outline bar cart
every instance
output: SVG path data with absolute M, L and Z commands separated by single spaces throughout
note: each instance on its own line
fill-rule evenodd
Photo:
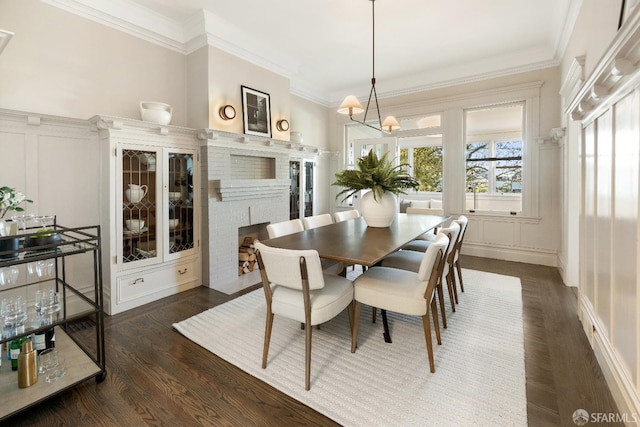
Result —
M 0 301 L 2 305 L 0 316 L 1 332 L 0 343 L 3 349 L 0 372 L 0 421 L 93 377 L 98 384 L 106 378 L 100 234 L 100 226 L 69 228 L 56 224 L 55 216 L 51 216 L 52 227 L 27 227 L 26 222 L 16 236 L 0 237 Z M 17 372 L 12 370 L 7 354 L 10 343 L 23 337 L 41 335 L 45 332 L 53 334 L 55 347 L 60 359 L 55 376 L 39 375 L 36 384 L 26 388 L 19 388 Z

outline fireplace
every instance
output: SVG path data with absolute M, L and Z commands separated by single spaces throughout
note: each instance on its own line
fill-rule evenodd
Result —
M 240 237 L 247 233 L 263 239 L 267 239 L 266 224 L 289 220 L 289 162 L 291 147 L 270 143 L 248 144 L 245 138 L 231 133 L 214 138 L 209 137 L 202 153 L 203 176 L 207 178 L 207 184 L 203 191 L 203 236 L 205 241 L 202 246 L 203 262 L 203 281 L 211 288 L 224 291 L 238 287 L 238 281 L 254 281 L 250 284 L 259 283 L 260 277 L 257 268 L 249 275 L 238 276 Z

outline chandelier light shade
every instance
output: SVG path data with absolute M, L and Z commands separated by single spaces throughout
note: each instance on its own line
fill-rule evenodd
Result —
M 367 103 L 366 110 L 354 95 L 350 95 L 346 97 L 336 112 L 343 114 L 348 114 L 351 120 L 361 124 L 372 128 L 384 133 L 388 133 L 401 127 L 395 117 L 389 115 L 383 122 L 381 118 L 375 85 L 376 81 L 375 76 L 375 0 L 369 0 L 372 4 L 372 68 L 371 89 Z M 375 103 L 375 108 L 377 112 L 379 127 L 366 123 L 367 115 L 372 102 L 372 97 Z M 365 113 L 364 117 L 362 121 L 354 119 L 352 115 L 361 113 Z
M 358 100 L 354 95 L 348 95 L 343 101 L 338 110 L 338 113 L 343 114 L 347 114 L 350 116 L 364 112 L 364 109 L 361 104 Z
M 381 126 L 383 130 L 385 130 L 388 132 L 399 129 L 400 125 L 397 119 L 393 116 L 387 116 L 384 120 Z

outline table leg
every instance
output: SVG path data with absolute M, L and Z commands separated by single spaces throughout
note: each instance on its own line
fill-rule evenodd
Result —
M 386 312 L 386 310 L 382 309 L 381 310 L 381 314 L 383 322 L 384 334 L 383 332 L 384 339 L 386 343 L 392 343 L 388 323 Z

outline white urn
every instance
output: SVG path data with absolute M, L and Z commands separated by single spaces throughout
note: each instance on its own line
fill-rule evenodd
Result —
M 368 226 L 381 228 L 390 226 L 394 221 L 398 209 L 397 198 L 393 193 L 385 192 L 376 201 L 373 191 L 369 191 L 362 196 L 360 204 L 361 214 Z

